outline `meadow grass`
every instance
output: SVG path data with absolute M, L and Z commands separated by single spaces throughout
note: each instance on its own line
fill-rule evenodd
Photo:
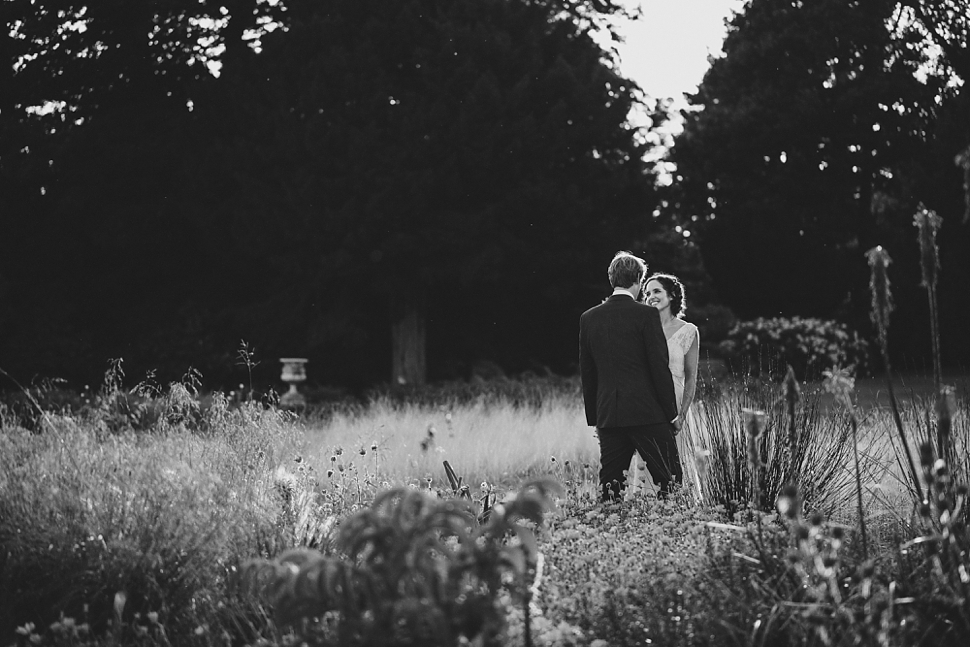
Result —
M 389 484 L 429 487 L 447 487 L 442 463 L 447 460 L 464 482 L 477 489 L 482 482 L 508 488 L 527 478 L 561 472 L 567 461 L 573 466 L 598 465 L 598 444 L 593 430 L 587 426 L 581 401 L 554 395 L 539 406 L 519 406 L 509 403 L 485 403 L 399 404 L 383 399 L 373 402 L 364 411 L 336 413 L 324 424 L 309 424 L 304 433 L 307 456 L 319 473 L 327 473 L 334 466 L 352 462 L 359 471 L 370 472 Z
M 259 559 L 274 573 L 276 558 L 307 547 L 341 560 L 341 533 L 383 493 L 398 487 L 423 495 L 431 520 L 435 501 L 457 500 L 442 466 L 446 459 L 469 487 L 471 512 L 478 515 L 535 477 L 551 476 L 565 487 L 555 498 L 559 510 L 536 527 L 535 547 L 517 572 L 535 584 L 510 596 L 495 590 L 484 609 L 501 608 L 505 624 L 499 644 L 582 645 L 685 644 L 823 644 L 820 634 L 872 645 L 948 644 L 966 613 L 956 556 L 934 565 L 925 538 L 949 528 L 939 510 L 917 510 L 895 439 L 891 414 L 877 403 L 858 409 L 865 510 L 872 560 L 863 561 L 851 486 L 853 474 L 846 432 L 846 413 L 813 386 L 804 384 L 796 406 L 794 443 L 782 385 L 741 379 L 708 389 L 680 441 L 688 484 L 672 501 L 657 501 L 650 485 L 621 504 L 597 506 L 598 447 L 572 383 L 548 390 L 541 401 L 484 397 L 413 403 L 387 398 L 303 418 L 251 403 L 233 405 L 219 395 L 202 399 L 180 384 L 146 404 L 120 398 L 115 384 L 81 412 L 53 411 L 36 418 L 30 431 L 6 415 L 0 437 L 0 644 L 291 644 L 299 638 L 314 644 L 338 644 L 330 633 L 303 633 L 273 623 L 273 599 L 265 590 L 240 590 L 237 573 Z M 760 497 L 754 501 L 743 408 L 765 409 L 766 425 L 758 440 Z M 903 419 L 917 441 L 933 434 L 930 403 L 915 396 L 904 406 Z M 970 431 L 967 398 L 961 390 L 952 424 L 958 451 L 965 453 Z M 797 513 L 789 518 L 773 511 L 793 483 L 799 487 Z M 499 570 L 510 568 L 497 548 L 474 555 Z M 966 528 L 951 527 L 951 535 L 963 542 Z M 394 528 L 387 520 L 366 527 Z M 873 626 L 886 624 L 883 640 Z M 942 495 L 932 505 L 950 505 Z

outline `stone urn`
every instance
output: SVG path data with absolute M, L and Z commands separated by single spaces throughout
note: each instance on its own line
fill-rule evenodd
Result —
M 282 369 L 281 380 L 289 385 L 289 390 L 280 397 L 280 405 L 285 408 L 303 408 L 306 404 L 305 398 L 298 390 L 297 385 L 306 380 L 306 371 L 305 366 L 308 361 L 306 358 L 280 358 Z

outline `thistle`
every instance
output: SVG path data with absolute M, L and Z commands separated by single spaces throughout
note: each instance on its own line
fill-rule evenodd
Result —
M 941 383 L 941 357 L 936 288 L 938 272 L 940 268 L 939 252 L 936 240 L 937 232 L 942 224 L 942 218 L 921 203 L 914 217 L 914 225 L 919 229 L 918 237 L 921 255 L 922 285 L 927 291 L 929 303 L 931 338 L 932 346 L 935 388 L 939 390 Z
M 887 388 L 894 421 L 909 467 L 913 485 L 920 501 L 923 497 L 920 480 L 914 464 L 902 422 L 892 380 L 891 367 L 888 350 L 888 340 L 889 318 L 893 309 L 893 305 L 887 268 L 892 261 L 887 251 L 881 245 L 869 250 L 866 254 L 871 270 L 870 286 L 872 301 L 872 308 L 870 316 L 876 328 L 887 381 Z

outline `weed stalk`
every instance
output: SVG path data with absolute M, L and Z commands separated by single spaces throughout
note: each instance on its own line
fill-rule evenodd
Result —
M 892 373 L 888 350 L 888 340 L 889 318 L 893 309 L 893 305 L 887 269 L 892 260 L 887 251 L 880 245 L 869 250 L 866 255 L 871 269 L 870 288 L 872 299 L 871 318 L 876 328 L 880 348 L 883 361 L 893 419 L 903 447 L 914 487 L 920 501 L 923 500 L 922 486 L 910 452 L 909 445 L 902 422 L 892 380 Z
M 920 204 L 914 218 L 914 224 L 918 229 L 918 239 L 920 248 L 922 280 L 921 284 L 927 291 L 930 319 L 931 345 L 933 358 L 934 382 L 935 388 L 939 392 L 942 381 L 941 354 L 939 329 L 937 297 L 937 280 L 940 267 L 938 244 L 936 240 L 937 232 L 942 224 L 942 218 L 933 211 Z
M 852 399 L 854 384 L 853 378 L 843 369 L 835 369 L 825 372 L 825 389 L 835 395 L 836 399 L 845 407 L 849 414 L 852 436 L 852 441 L 854 472 L 856 487 L 857 511 L 863 548 L 863 561 L 868 560 L 868 541 L 867 526 L 864 512 L 860 463 L 858 451 L 858 417 Z

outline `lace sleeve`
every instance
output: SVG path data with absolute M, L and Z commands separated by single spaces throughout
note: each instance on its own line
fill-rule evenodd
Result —
M 695 325 L 688 322 L 684 327 L 687 329 L 684 334 L 681 335 L 679 341 L 685 355 L 688 353 L 696 338 L 699 342 L 699 330 Z

